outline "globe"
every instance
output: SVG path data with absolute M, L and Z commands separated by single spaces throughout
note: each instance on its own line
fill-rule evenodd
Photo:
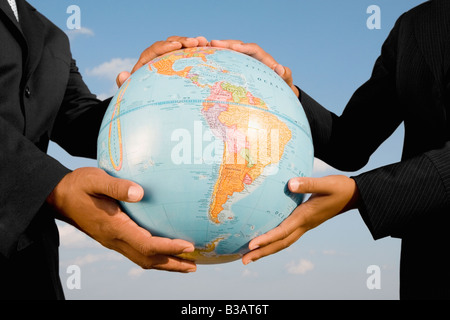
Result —
M 303 200 L 303 195 L 290 193 L 286 183 L 294 177 L 311 175 L 314 157 L 310 129 L 303 109 L 298 99 L 286 83 L 272 70 L 252 57 L 226 49 L 210 47 L 200 47 L 179 50 L 160 56 L 138 70 L 124 83 L 113 98 L 105 114 L 98 137 L 98 166 L 113 176 L 134 181 L 143 187 L 145 195 L 139 203 L 121 203 L 122 208 L 135 222 L 153 235 L 187 240 L 194 244 L 195 252 L 179 255 L 200 264 L 226 263 L 238 259 L 247 252 L 249 241 L 279 225 Z

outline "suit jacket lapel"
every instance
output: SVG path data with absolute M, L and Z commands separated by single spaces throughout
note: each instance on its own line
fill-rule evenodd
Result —
M 1 1 L 0 4 L 0 10 L 3 11 L 6 16 L 20 29 L 19 24 L 8 2 L 6 1 Z
M 23 0 L 16 0 L 19 13 L 20 21 L 21 28 L 24 36 L 28 47 L 28 55 L 26 61 L 26 79 L 30 78 L 29 77 L 35 69 L 39 62 L 42 54 L 45 32 L 43 25 L 39 17 L 38 17 L 36 9 L 34 8 Z
M 25 37 L 22 32 L 21 27 L 14 14 L 8 2 L 4 0 L 0 1 L 0 16 L 10 28 L 12 33 L 16 36 L 19 42 L 26 45 L 26 41 Z

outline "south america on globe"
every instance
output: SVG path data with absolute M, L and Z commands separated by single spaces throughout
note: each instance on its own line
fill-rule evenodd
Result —
M 309 124 L 299 100 L 285 82 L 272 70 L 252 57 L 226 49 L 210 47 L 177 50 L 156 58 L 135 72 L 121 87 L 113 98 L 105 114 L 98 137 L 98 166 L 113 176 L 134 181 L 143 187 L 145 195 L 139 203 L 121 203 L 122 208 L 134 221 L 153 235 L 187 240 L 195 244 L 195 252 L 180 256 L 200 264 L 224 263 L 236 260 L 248 251 L 249 241 L 279 225 L 303 200 L 303 195 L 289 193 L 287 183 L 292 177 L 311 176 L 313 164 L 313 147 Z

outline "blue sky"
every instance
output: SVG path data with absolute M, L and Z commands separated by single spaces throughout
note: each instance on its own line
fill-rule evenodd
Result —
M 113 95 L 116 91 L 115 78 L 118 72 L 131 69 L 141 52 L 154 42 L 172 35 L 193 36 L 201 35 L 210 39 L 236 39 L 257 43 L 278 60 L 292 69 L 295 83 L 334 113 L 340 114 L 354 91 L 368 79 L 383 42 L 400 14 L 423 2 L 414 0 L 340 0 L 229 0 L 225 1 L 199 0 L 194 2 L 177 0 L 167 1 L 140 0 L 136 1 L 96 0 L 49 0 L 43 1 L 28 1 L 69 35 L 73 55 L 85 80 L 92 92 L 103 98 Z M 116 253 L 102 247 L 70 226 L 59 222 L 61 241 L 60 255 L 62 280 L 67 299 L 398 299 L 400 240 L 390 238 L 374 241 L 357 211 L 351 211 L 332 220 L 309 232 L 296 243 L 282 252 L 246 266 L 237 261 L 229 264 L 199 267 L 196 273 L 187 275 L 155 271 L 144 271 Z M 403 128 L 399 128 L 387 142 L 377 150 L 369 163 L 361 172 L 386 164 L 399 161 L 402 147 Z M 71 157 L 52 143 L 49 153 L 70 168 L 96 165 L 96 161 Z M 79 265 L 81 272 L 81 289 L 70 290 L 65 283 L 69 276 L 66 268 L 71 265 Z M 366 269 L 371 265 L 378 265 L 381 271 L 381 289 L 369 290 L 365 282 L 369 276 Z M 381 29 L 369 30 L 365 24 L 370 15 L 366 11 L 370 5 L 377 5 L 381 10 Z M 68 30 L 67 21 L 71 14 L 65 12 L 71 4 L 81 8 L 81 30 Z M 341 173 L 317 161 L 314 176 Z

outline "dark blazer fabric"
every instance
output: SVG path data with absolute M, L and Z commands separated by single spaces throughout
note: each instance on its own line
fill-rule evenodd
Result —
M 0 1 L 0 189 L 0 298 L 7 299 L 25 298 L 36 299 L 64 299 L 59 277 L 58 256 L 58 234 L 52 212 L 45 204 L 45 200 L 57 184 L 70 170 L 46 154 L 49 140 L 55 141 L 72 155 L 95 158 L 97 136 L 101 121 L 109 101 L 100 102 L 87 88 L 71 55 L 67 36 L 59 29 L 23 0 L 17 0 L 20 22 L 18 23 L 7 1 Z
M 450 299 L 450 278 L 447 266 L 448 257 L 450 210 L 450 7 L 450 1 L 434 0 L 426 2 L 404 14 L 399 18 L 383 46 L 379 57 L 376 62 L 370 79 L 355 92 L 340 117 L 331 113 L 302 91 L 300 99 L 311 125 L 316 156 L 339 170 L 354 171 L 361 169 L 368 161 L 373 152 L 403 123 L 405 132 L 402 158 L 400 162 L 353 177 L 356 181 L 361 197 L 359 210 L 370 231 L 375 239 L 391 236 L 403 239 L 400 266 L 400 299 Z

